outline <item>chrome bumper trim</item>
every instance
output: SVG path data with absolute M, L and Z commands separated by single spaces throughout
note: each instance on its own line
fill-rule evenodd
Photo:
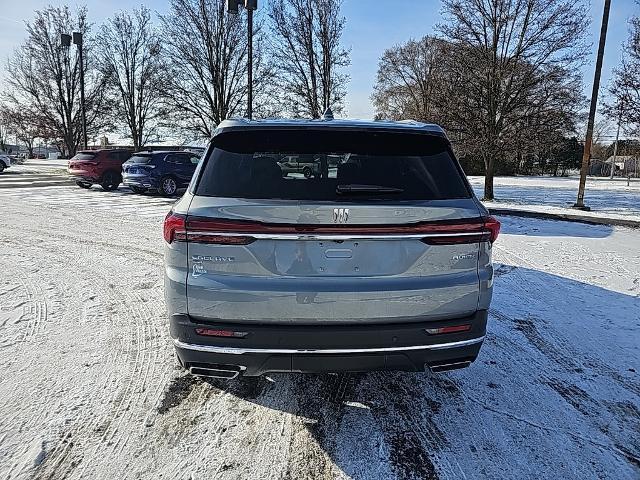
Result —
M 371 353 L 397 352 L 419 350 L 438 350 L 462 347 L 475 344 L 480 343 L 484 340 L 485 336 L 481 336 L 476 338 L 453 342 L 437 344 L 396 347 L 362 348 L 348 349 L 271 349 L 231 347 L 222 347 L 216 346 L 191 344 L 175 339 L 173 341 L 175 347 L 190 350 L 212 353 L 237 355 L 248 354 L 348 354 Z

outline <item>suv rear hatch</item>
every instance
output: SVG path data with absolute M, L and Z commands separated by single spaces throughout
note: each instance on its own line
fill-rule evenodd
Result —
M 477 311 L 479 295 L 478 258 L 481 242 L 491 241 L 492 231 L 477 206 L 469 187 L 445 137 L 421 133 L 320 128 L 300 130 L 232 130 L 216 136 L 196 182 L 187 217 L 179 220 L 175 239 L 187 239 L 188 263 L 187 294 L 189 315 L 200 321 L 329 324 L 408 322 L 463 317 Z M 317 163 L 313 176 L 281 171 L 280 162 L 297 157 Z
M 72 175 L 78 175 L 87 174 L 91 175 L 94 174 L 99 163 L 99 153 L 94 151 L 81 151 L 69 160 L 69 170 Z

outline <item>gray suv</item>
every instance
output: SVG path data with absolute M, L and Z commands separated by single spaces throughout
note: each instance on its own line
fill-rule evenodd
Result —
M 256 376 L 268 372 L 320 372 L 384 370 L 441 371 L 465 367 L 475 360 L 484 339 L 493 278 L 491 251 L 501 226 L 476 199 L 441 127 L 414 122 L 372 122 L 333 120 L 293 121 L 227 120 L 219 125 L 187 191 L 165 218 L 165 294 L 172 337 L 180 364 L 194 374 L 230 378 L 240 375 Z M 293 156 L 314 159 L 317 176 L 286 175 L 280 164 Z

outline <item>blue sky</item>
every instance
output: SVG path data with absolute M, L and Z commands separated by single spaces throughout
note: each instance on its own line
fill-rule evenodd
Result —
M 345 45 L 351 48 L 351 65 L 348 72 L 351 78 L 348 90 L 347 105 L 348 117 L 371 118 L 374 113 L 369 100 L 374 82 L 379 58 L 385 49 L 411 38 L 418 38 L 426 34 L 433 33 L 435 24 L 440 20 L 440 0 L 344 0 L 343 12 L 347 19 L 343 40 Z M 11 52 L 25 38 L 23 21 L 32 18 L 33 11 L 48 4 L 57 4 L 58 2 L 38 0 L 0 0 L 0 59 L 3 66 Z M 627 19 L 635 13 L 640 14 L 638 5 L 632 0 L 613 0 L 603 70 L 603 86 L 609 79 L 612 68 L 620 61 L 621 47 L 627 36 Z M 590 11 L 592 21 L 589 40 L 593 45 L 591 62 L 583 69 L 585 90 L 590 95 L 596 51 L 604 0 L 591 0 Z M 96 25 L 118 10 L 131 8 L 134 2 L 123 0 L 86 0 L 91 19 Z M 166 10 L 168 2 L 159 0 L 143 2 L 152 9 L 161 12 Z M 67 2 L 73 7 L 81 2 Z M 266 0 L 259 0 L 262 6 Z

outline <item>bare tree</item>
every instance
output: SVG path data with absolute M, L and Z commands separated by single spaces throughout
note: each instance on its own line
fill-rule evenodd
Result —
M 412 40 L 385 51 L 380 61 L 372 98 L 378 118 L 402 119 L 408 118 L 441 124 L 447 131 L 466 171 L 481 173 L 484 169 L 485 127 L 484 98 L 474 88 L 477 72 L 459 69 L 459 57 L 474 57 L 474 47 L 431 37 L 426 37 L 418 41 Z M 581 87 L 578 76 L 557 66 L 548 66 L 533 73 L 524 61 L 513 74 L 514 82 L 524 83 L 520 75 L 537 75 L 528 79 L 527 90 L 509 112 L 509 123 L 503 126 L 500 134 L 496 156 L 501 159 L 501 170 L 508 173 L 530 172 L 538 168 L 544 171 L 548 157 L 566 137 L 575 134 L 575 119 L 581 104 Z
M 161 17 L 163 32 L 163 51 L 168 70 L 165 75 L 168 81 L 163 92 L 172 123 L 202 137 L 210 137 L 216 125 L 227 118 L 244 114 L 247 92 L 247 46 L 244 14 L 230 16 L 225 10 L 225 2 L 221 0 L 171 0 L 169 13 Z M 254 49 L 253 53 L 254 75 L 254 116 L 258 117 L 266 115 L 267 98 L 269 94 L 270 72 L 264 60 L 263 36 L 259 17 L 254 25 Z
M 9 130 L 5 116 L 0 105 L 0 152 L 3 152 L 7 150 L 8 134 Z
M 341 0 L 273 0 L 269 5 L 269 14 L 273 39 L 272 46 L 274 60 L 280 72 L 278 80 L 282 94 L 281 99 L 285 108 L 290 115 L 317 118 L 330 106 L 335 113 L 340 113 L 344 108 L 344 101 L 348 76 L 341 71 L 350 64 L 349 52 L 341 46 L 340 42 L 346 19 L 340 15 Z
M 143 6 L 130 12 L 118 12 L 104 24 L 96 40 L 99 50 L 99 67 L 116 99 L 113 103 L 113 114 L 114 124 L 123 128 L 125 135 L 133 141 L 134 148 L 138 150 L 152 138 L 156 138 L 158 134 L 158 120 L 164 113 L 161 103 L 162 89 L 162 82 L 165 77 L 161 60 L 161 42 L 159 34 L 152 24 L 150 10 Z
M 530 108 L 532 92 L 538 90 L 551 76 L 557 85 L 564 84 L 569 91 L 577 80 L 573 73 L 585 58 L 584 37 L 588 24 L 588 15 L 581 1 L 568 0 L 443 0 L 444 23 L 438 27 L 446 39 L 465 48 L 456 49 L 450 65 L 455 69 L 454 77 L 460 80 L 457 92 L 465 92 L 468 102 L 453 112 L 461 129 L 476 132 L 477 145 L 485 167 L 484 198 L 494 199 L 493 178 L 497 163 L 501 160 L 505 141 L 509 140 L 508 131 L 519 119 L 526 118 L 522 110 Z
M 374 91 L 371 97 L 376 110 L 376 117 L 396 120 L 409 119 L 431 122 L 444 123 L 443 111 L 447 102 L 442 86 L 447 80 L 447 43 L 434 37 L 426 36 L 419 40 L 410 40 L 404 44 L 395 46 L 385 51 L 379 63 Z
M 29 158 L 33 156 L 33 150 L 36 138 L 40 138 L 42 134 L 39 130 L 38 122 L 41 120 L 31 116 L 32 111 L 27 109 L 13 108 L 6 104 L 0 105 L 0 116 L 6 128 L 6 132 L 14 136 L 26 146 Z
M 630 19 L 629 26 L 629 36 L 623 51 L 623 58 L 620 65 L 615 69 L 613 79 L 609 88 L 610 98 L 604 108 L 604 113 L 610 118 L 621 122 L 626 132 L 632 135 L 640 136 L 640 16 L 635 16 Z M 636 4 L 640 7 L 640 1 L 636 0 Z
M 73 155 L 81 141 L 82 129 L 81 123 L 79 86 L 80 70 L 79 60 L 72 50 L 61 46 L 60 34 L 76 31 L 84 35 L 87 126 L 89 135 L 96 134 L 104 125 L 104 82 L 95 70 L 86 8 L 81 8 L 74 14 L 66 7 L 48 7 L 43 10 L 36 11 L 34 20 L 26 25 L 27 38 L 24 44 L 17 49 L 8 63 L 8 70 L 11 74 L 6 81 L 7 88 L 2 99 L 16 111 L 19 111 L 37 124 L 40 135 L 44 138 L 52 139 L 61 144 L 64 154 Z

